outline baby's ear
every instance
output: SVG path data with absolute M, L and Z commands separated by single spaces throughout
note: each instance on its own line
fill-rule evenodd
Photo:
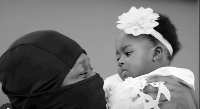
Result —
M 164 48 L 163 47 L 158 45 L 159 46 L 155 46 L 154 48 L 154 52 L 153 59 L 151 59 L 155 62 L 161 59 L 163 54 L 164 54 Z

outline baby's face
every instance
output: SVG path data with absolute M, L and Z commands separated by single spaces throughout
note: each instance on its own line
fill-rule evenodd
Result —
M 90 60 L 88 56 L 84 53 L 82 53 L 77 60 L 74 66 L 73 67 L 67 75 L 64 80 L 62 86 L 66 86 L 72 84 L 73 84 L 80 81 L 88 78 L 95 75 L 96 73 L 92 71 L 91 65 L 90 64 Z
M 116 53 L 118 65 L 118 74 L 122 77 L 120 78 L 124 79 L 128 77 L 134 77 L 149 73 L 153 68 L 153 60 L 152 62 L 153 56 L 153 46 L 149 40 L 149 39 L 146 38 L 145 35 L 136 36 L 128 35 L 123 32 L 122 32 L 118 38 L 117 38 L 115 47 L 116 49 Z

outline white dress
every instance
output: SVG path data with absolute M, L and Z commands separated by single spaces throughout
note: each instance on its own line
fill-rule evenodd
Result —
M 124 81 L 120 78 L 118 74 L 113 75 L 109 77 L 104 80 L 104 85 L 103 87 L 104 89 L 107 102 L 107 109 L 156 109 L 160 109 L 158 106 L 159 102 L 160 94 L 164 94 L 169 102 L 171 97 L 170 92 L 164 84 L 164 82 L 160 82 L 148 83 L 147 84 L 146 79 L 157 75 L 162 76 L 170 76 L 179 82 L 180 82 L 190 87 L 194 90 L 195 90 L 194 83 L 194 75 L 189 69 L 173 67 L 162 67 L 158 69 L 147 74 L 134 78 L 129 77 Z M 147 94 L 143 93 L 143 90 L 146 85 L 151 85 L 154 87 L 158 87 L 158 92 L 157 97 L 155 100 L 150 96 Z

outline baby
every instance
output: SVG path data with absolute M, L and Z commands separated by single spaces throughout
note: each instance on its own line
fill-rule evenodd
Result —
M 196 108 L 192 98 L 190 94 L 186 94 L 188 89 L 184 89 L 183 86 L 188 87 L 191 89 L 194 89 L 194 75 L 190 70 L 181 68 L 171 67 L 169 66 L 173 58 L 180 48 L 180 44 L 176 33 L 176 29 L 167 16 L 155 13 L 154 14 L 152 8 L 146 8 L 146 9 L 142 7 L 138 9 L 133 7 L 126 13 L 122 14 L 119 18 L 117 28 L 122 31 L 118 38 L 116 40 L 116 53 L 118 65 L 118 73 L 104 80 L 104 88 L 107 101 L 107 108 L 112 109 L 155 109 L 164 108 L 167 106 L 172 106 L 169 108 L 178 108 L 183 107 L 186 109 L 190 108 L 194 109 Z M 146 93 L 146 89 L 150 86 L 158 88 L 154 97 L 151 93 Z M 163 77 L 163 79 L 158 79 L 154 81 L 148 82 L 151 78 L 157 77 L 158 76 Z M 175 89 L 181 89 L 183 90 L 176 91 L 171 87 L 176 85 Z M 164 105 L 164 103 L 170 103 L 174 105 Z M 173 96 L 182 94 L 186 96 Z
M 156 70 L 144 75 L 133 78 L 131 77 L 126 78 L 124 82 L 121 78 L 120 78 L 118 74 L 116 74 L 112 76 L 107 78 L 104 82 L 104 89 L 106 93 L 107 107 L 109 107 L 109 109 L 122 109 L 123 106 L 123 109 L 150 109 L 152 108 L 157 109 L 161 109 L 158 107 L 160 96 L 160 94 L 163 94 L 167 99 L 169 102 L 171 97 L 170 92 L 164 84 L 164 82 L 157 82 L 147 83 L 147 81 L 146 80 L 154 76 L 169 76 L 176 80 L 177 81 L 186 85 L 194 90 L 195 90 L 194 83 L 194 76 L 192 72 L 189 69 L 172 67 L 163 67 L 156 69 Z M 157 87 L 158 89 L 157 95 L 155 100 L 153 100 L 153 98 L 147 94 L 143 93 L 144 88 L 149 85 L 152 85 L 153 87 Z

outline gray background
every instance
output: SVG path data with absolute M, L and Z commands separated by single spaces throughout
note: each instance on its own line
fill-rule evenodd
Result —
M 101 74 L 103 78 L 107 77 L 116 73 L 117 66 L 116 61 L 115 51 L 114 47 L 115 39 L 120 32 L 116 27 L 116 22 L 118 19 L 117 17 L 123 13 L 128 11 L 132 6 L 141 7 L 151 7 L 154 11 L 168 15 L 176 26 L 178 30 L 179 39 L 183 46 L 182 50 L 180 51 L 174 59 L 172 65 L 178 67 L 184 67 L 189 69 L 194 72 L 196 81 L 195 80 L 196 92 L 197 96 L 199 96 L 199 31 L 198 8 L 197 1 L 193 0 L 124 0 L 0 0 L 0 55 L 2 55 L 6 50 L 11 43 L 21 36 L 25 34 L 36 30 L 47 29 L 51 29 L 56 30 L 70 37 L 75 40 L 84 48 L 85 48 L 90 58 L 95 71 Z M 0 90 L 0 106 L 5 103 L 9 102 L 8 98 L 2 93 L 2 90 Z

